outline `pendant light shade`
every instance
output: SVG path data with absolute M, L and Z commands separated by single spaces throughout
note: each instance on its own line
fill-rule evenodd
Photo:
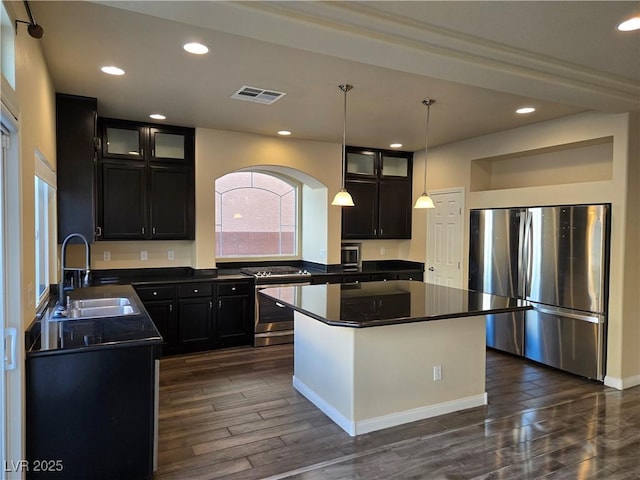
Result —
M 346 126 L 347 104 L 347 94 L 354 86 L 347 84 L 342 84 L 338 86 L 344 92 L 344 107 L 343 111 L 344 115 L 343 129 L 342 150 L 341 188 L 340 191 L 335 196 L 330 205 L 345 207 L 343 206 L 354 206 L 353 199 L 345 187 L 346 152 Z
M 428 142 L 429 138 L 429 132 L 430 110 L 431 105 L 436 101 L 432 99 L 426 99 L 421 102 L 427 107 L 426 137 L 425 147 L 424 170 L 424 177 L 423 192 L 418 198 L 415 203 L 414 208 L 419 209 L 424 209 L 435 208 L 433 201 L 428 194 L 426 189 L 427 171 Z

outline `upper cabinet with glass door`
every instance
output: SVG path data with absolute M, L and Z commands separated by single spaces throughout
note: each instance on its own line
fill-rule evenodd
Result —
M 194 138 L 193 129 L 178 127 L 154 127 L 149 128 L 150 161 L 155 162 L 169 162 L 192 163 L 194 154 Z
M 346 177 L 353 180 L 366 178 L 377 179 L 407 179 L 411 177 L 412 160 L 412 152 L 405 152 L 391 151 L 348 146 L 346 149 Z
M 145 160 L 146 129 L 143 125 L 138 123 L 118 120 L 101 119 L 100 131 L 101 135 L 101 154 L 102 158 L 142 160 L 141 161 Z
M 194 129 L 183 127 L 154 125 L 116 119 L 100 118 L 99 120 L 102 139 L 101 158 L 105 160 L 109 159 L 128 160 L 138 160 L 159 163 L 176 163 L 192 165 L 194 157 Z

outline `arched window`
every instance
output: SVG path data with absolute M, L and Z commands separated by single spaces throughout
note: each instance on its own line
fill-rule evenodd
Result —
M 298 186 L 294 183 L 267 173 L 246 171 L 230 173 L 216 180 L 215 185 L 216 211 L 216 257 L 285 256 L 296 256 L 298 251 Z

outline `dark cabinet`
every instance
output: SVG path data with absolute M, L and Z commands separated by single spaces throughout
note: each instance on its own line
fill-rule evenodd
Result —
M 342 239 L 407 239 L 411 237 L 412 193 L 412 153 L 381 150 L 366 149 L 358 147 L 347 147 L 345 186 L 352 196 L 355 206 L 342 208 Z
M 213 312 L 213 300 L 209 298 L 178 299 L 178 309 L 176 350 L 182 353 L 211 349 L 214 337 Z
M 175 293 L 176 290 L 174 286 L 159 285 L 161 286 L 153 286 L 137 287 L 136 291 L 143 303 L 149 315 L 163 338 L 162 349 L 162 355 L 168 355 L 172 354 L 175 348 L 176 338 L 176 328 L 177 324 L 176 320 Z
M 194 203 L 192 171 L 183 167 L 159 166 L 149 166 L 150 180 L 150 195 L 149 208 L 151 235 L 153 239 L 167 239 L 192 238 L 194 233 L 194 216 L 195 212 Z
M 213 300 L 213 284 L 209 282 L 178 284 L 178 309 L 176 333 L 176 351 L 182 353 L 200 351 L 210 349 L 214 346 L 216 333 Z
M 102 186 L 100 197 L 100 220 L 103 240 L 133 240 L 146 238 L 145 226 L 147 217 L 145 208 L 146 192 L 146 178 L 145 165 L 125 163 L 110 163 L 102 162 L 100 172 L 100 182 Z
M 26 457 L 30 467 L 26 473 L 26 479 L 152 479 L 155 421 L 154 406 L 157 400 L 157 345 L 112 348 L 97 348 L 75 353 L 48 355 L 26 358 Z
M 194 130 L 182 127 L 158 127 L 126 121 L 100 118 L 99 123 L 102 136 L 101 165 L 99 183 L 98 209 L 102 238 L 106 240 L 167 240 L 194 239 L 195 231 Z M 120 205 L 127 205 L 128 209 L 122 210 Z
M 254 323 L 254 287 L 252 281 L 219 281 L 217 285 L 217 313 L 216 311 L 218 341 L 224 346 L 230 346 L 249 345 L 253 343 Z
M 70 233 L 81 233 L 90 243 L 95 239 L 96 225 L 95 198 L 96 194 L 96 140 L 97 100 L 94 98 L 62 94 L 57 93 L 56 100 L 57 197 L 58 243 L 62 242 Z
M 374 180 L 346 180 L 345 187 L 352 196 L 355 206 L 342 208 L 342 239 L 363 239 L 376 238 L 378 225 L 378 183 Z
M 253 333 L 255 302 L 254 284 L 252 280 L 237 280 L 229 281 L 209 281 L 135 286 L 136 291 L 150 316 L 163 338 L 162 355 L 168 355 L 210 350 L 216 348 L 245 345 L 251 345 L 253 341 Z

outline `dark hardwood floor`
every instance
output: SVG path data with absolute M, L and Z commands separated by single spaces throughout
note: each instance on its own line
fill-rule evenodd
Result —
M 161 360 L 159 466 L 154 478 L 158 480 L 226 479 L 231 480 L 273 479 L 399 479 L 596 479 L 617 480 L 640 479 L 640 386 L 620 392 L 597 383 L 493 351 L 488 351 L 486 388 L 489 399 L 488 405 L 351 438 L 292 387 L 293 359 L 292 345 L 260 348 L 240 348 L 195 355 L 169 358 Z

